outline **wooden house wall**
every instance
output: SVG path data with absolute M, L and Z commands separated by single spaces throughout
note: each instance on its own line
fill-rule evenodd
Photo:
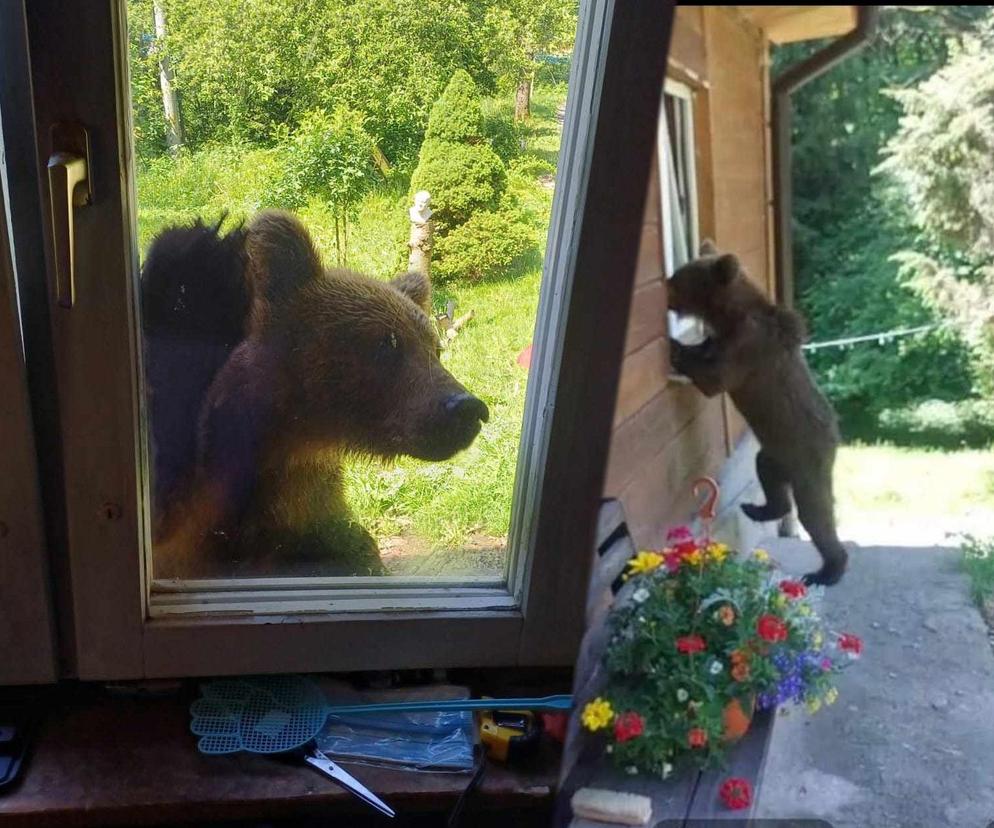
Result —
M 746 430 L 744 422 L 726 397 L 707 399 L 691 386 L 669 380 L 666 322 L 666 286 L 663 274 L 658 175 L 654 170 L 645 206 L 638 269 L 636 276 L 604 495 L 621 498 L 635 543 L 645 547 L 660 544 L 668 527 L 688 519 L 695 509 L 689 486 L 702 474 L 716 475 Z M 714 238 L 720 249 L 737 253 L 751 276 L 773 296 L 771 193 L 767 43 L 761 32 L 731 7 L 682 7 L 678 7 L 670 53 L 670 75 L 693 88 L 700 236 Z

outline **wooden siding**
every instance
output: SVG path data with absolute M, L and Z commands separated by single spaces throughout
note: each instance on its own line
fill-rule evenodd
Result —
M 654 169 L 644 213 L 638 271 L 632 297 L 624 360 L 614 415 L 614 426 L 604 494 L 622 500 L 634 540 L 641 547 L 661 544 L 667 527 L 686 520 L 696 508 L 689 487 L 702 474 L 716 475 L 747 428 L 727 398 L 707 399 L 692 387 L 669 381 L 666 323 L 666 289 L 663 274 L 658 179 Z M 720 248 L 738 254 L 752 278 L 773 296 L 769 160 L 768 43 L 763 33 L 730 7 L 678 7 L 670 56 L 670 74 L 693 88 L 700 234 L 715 239 Z

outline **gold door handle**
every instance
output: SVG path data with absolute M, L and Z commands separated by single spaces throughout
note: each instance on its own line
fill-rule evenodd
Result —
M 50 192 L 52 231 L 55 259 L 55 277 L 56 299 L 59 306 L 71 309 L 75 300 L 75 209 L 88 205 L 91 201 L 92 192 L 90 186 L 87 144 L 85 132 L 80 126 L 69 131 L 76 133 L 70 137 L 77 139 L 69 141 L 71 149 L 62 149 L 55 146 L 47 164 Z M 60 131 L 53 130 L 53 145 L 57 137 L 65 137 L 67 130 L 63 127 Z M 78 147 L 83 153 L 70 151 Z

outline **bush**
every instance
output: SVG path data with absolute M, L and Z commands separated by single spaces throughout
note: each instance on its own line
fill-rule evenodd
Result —
M 434 274 L 441 279 L 460 279 L 472 282 L 499 278 L 509 275 L 512 266 L 536 246 L 536 240 L 530 226 L 514 211 L 502 210 L 495 212 L 477 212 L 467 222 L 451 231 L 437 242 L 435 251 L 436 261 L 433 266 Z
M 517 157 L 521 152 L 522 132 L 520 126 L 510 117 L 496 112 L 484 116 L 482 124 L 483 133 L 490 145 L 499 157 L 506 163 Z
M 442 237 L 451 229 L 467 221 L 477 210 L 495 210 L 507 186 L 507 174 L 503 161 L 483 139 L 481 101 L 472 78 L 463 70 L 456 72 L 432 109 L 425 140 L 421 148 L 418 165 L 413 175 L 411 185 L 412 194 L 422 189 L 430 192 L 435 216 L 437 237 Z
M 438 141 L 460 143 L 478 143 L 482 141 L 482 104 L 476 85 L 470 75 L 462 69 L 455 72 L 442 94 L 432 106 L 424 141 Z
M 365 131 L 362 114 L 340 106 L 330 113 L 317 109 L 305 114 L 299 127 L 284 148 L 285 170 L 284 179 L 280 187 L 281 199 L 287 207 L 296 208 L 302 206 L 310 195 L 320 196 L 341 212 L 350 212 L 373 183 L 375 172 L 372 158 L 373 138 Z
M 496 208 L 507 186 L 507 174 L 503 163 L 493 150 L 483 144 L 473 145 L 436 141 L 426 142 L 422 148 L 420 160 L 412 181 L 413 191 L 426 190 L 431 194 L 437 232 L 441 236 L 451 229 L 469 220 L 473 213 L 480 210 L 492 210 Z
M 887 409 L 880 413 L 878 431 L 880 438 L 899 444 L 943 448 L 986 447 L 994 443 L 994 403 L 982 400 L 967 400 L 959 402 L 950 402 L 939 400 L 930 400 L 918 405 L 900 409 Z

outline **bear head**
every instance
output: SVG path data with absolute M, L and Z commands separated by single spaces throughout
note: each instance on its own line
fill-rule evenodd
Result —
M 388 457 L 407 455 L 430 461 L 445 460 L 471 444 L 490 415 L 486 405 L 462 386 L 440 363 L 440 340 L 430 316 L 430 283 L 422 273 L 406 273 L 387 283 L 346 271 L 324 269 L 305 228 L 289 213 L 269 212 L 260 214 L 247 229 L 246 247 L 257 300 L 253 309 L 250 337 L 275 348 L 279 352 L 281 416 L 295 418 L 294 432 L 307 441 Z

